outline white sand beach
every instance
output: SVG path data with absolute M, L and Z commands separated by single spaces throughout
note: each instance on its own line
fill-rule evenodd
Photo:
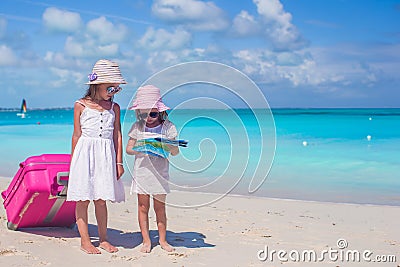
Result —
M 0 266 L 161 266 L 368 266 L 400 266 L 400 207 L 327 203 L 233 196 L 227 196 L 212 204 L 197 208 L 184 208 L 167 207 L 168 225 L 168 240 L 177 250 L 171 253 L 166 252 L 156 245 L 157 235 L 154 212 L 151 212 L 151 235 L 154 239 L 154 247 L 149 255 L 139 252 L 141 240 L 137 219 L 136 196 L 130 196 L 127 189 L 127 201 L 119 204 L 109 203 L 109 240 L 121 250 L 113 255 L 103 251 L 101 255 L 87 255 L 79 249 L 79 237 L 76 229 L 62 228 L 53 228 L 21 229 L 17 231 L 8 230 L 6 214 L 2 204 L 0 210 Z M 182 202 L 186 199 L 195 198 L 201 199 L 205 194 L 195 193 L 173 192 L 168 197 Z M 90 206 L 90 232 L 96 242 L 97 231 L 92 204 Z M 295 257 L 305 252 L 315 251 L 318 258 L 316 263 L 310 258 L 303 260 Z M 350 257 L 349 261 L 341 257 L 349 251 L 359 252 L 361 256 L 359 263 L 356 257 Z M 11 178 L 0 178 L 0 191 L 4 190 L 10 182 Z M 269 257 L 265 257 L 267 248 Z M 376 262 L 384 260 L 393 262 Z

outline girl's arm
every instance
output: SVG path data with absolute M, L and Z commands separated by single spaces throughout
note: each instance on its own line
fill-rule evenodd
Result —
M 122 136 L 121 132 L 120 113 L 120 108 L 118 104 L 114 102 L 114 107 L 113 107 L 115 115 L 114 128 L 113 136 L 114 146 L 116 154 L 116 158 L 117 178 L 118 179 L 121 177 L 124 172 L 122 156 Z
M 137 155 L 141 153 L 142 152 L 140 152 L 133 150 L 133 148 L 136 144 L 136 142 L 137 140 L 133 138 L 130 138 L 128 141 L 126 148 L 126 153 L 130 155 Z
M 135 136 L 136 137 L 138 133 L 137 128 L 136 122 L 135 124 L 133 124 L 130 131 L 128 135 L 129 135 L 129 139 L 127 143 L 126 149 L 126 153 L 130 155 L 144 155 L 144 153 L 133 150 L 133 147 L 135 147 L 137 142 L 137 139 L 131 136 Z
M 74 129 L 72 137 L 72 141 L 71 158 L 72 158 L 76 145 L 82 133 L 81 130 L 80 120 L 80 116 L 84 108 L 82 105 L 76 102 L 74 105 Z

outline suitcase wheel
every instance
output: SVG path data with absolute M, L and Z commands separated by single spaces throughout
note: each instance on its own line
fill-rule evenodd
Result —
M 7 227 L 9 230 L 13 230 L 13 231 L 17 230 L 17 225 L 14 224 L 10 222 L 7 222 Z

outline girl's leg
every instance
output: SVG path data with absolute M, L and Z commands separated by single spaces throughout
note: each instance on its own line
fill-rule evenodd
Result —
M 81 238 L 81 249 L 87 253 L 90 254 L 99 254 L 101 253 L 91 242 L 88 230 L 88 206 L 90 202 L 91 201 L 78 201 L 77 200 L 75 214 L 76 212 L 76 221 L 77 225 Z
M 149 234 L 149 222 L 148 215 L 150 204 L 150 195 L 143 194 L 139 194 L 137 195 L 138 199 L 138 217 L 139 225 L 140 227 L 143 240 L 142 249 L 141 247 L 141 252 L 145 253 L 149 253 L 151 250 L 151 240 Z
M 154 206 L 154 210 L 156 214 L 157 225 L 159 234 L 159 243 L 162 249 L 167 250 L 165 251 L 171 252 L 175 250 L 166 240 L 166 225 L 167 223 L 165 205 L 166 195 L 164 194 L 159 194 L 161 195 L 157 195 L 153 196 Z
M 105 250 L 110 253 L 113 253 L 118 251 L 118 249 L 110 244 L 107 240 L 107 223 L 108 217 L 106 201 L 102 200 L 96 200 L 94 201 L 95 207 L 95 213 L 98 226 L 99 240 L 100 242 L 99 247 Z

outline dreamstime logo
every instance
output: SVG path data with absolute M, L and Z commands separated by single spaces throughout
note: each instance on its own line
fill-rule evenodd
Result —
M 337 247 L 340 249 L 344 249 L 348 247 L 348 244 L 346 239 L 341 238 L 337 240 Z
M 186 199 L 182 202 L 168 199 L 167 205 L 179 207 L 197 207 L 217 201 L 233 190 L 242 181 L 247 184 L 247 193 L 253 193 L 259 189 L 267 177 L 271 167 L 275 153 L 276 140 L 275 127 L 273 116 L 267 101 L 263 93 L 251 79 L 235 68 L 217 62 L 196 61 L 176 65 L 165 69 L 157 73 L 145 81 L 142 85 L 151 84 L 160 88 L 163 101 L 172 108 L 167 115 L 179 130 L 178 138 L 189 140 L 189 147 L 180 149 L 180 155 L 169 158 L 171 169 L 170 189 L 191 192 L 196 191 L 217 193 L 215 194 L 204 194 L 201 199 L 194 198 Z M 128 133 L 136 117 L 133 110 L 127 110 L 123 122 L 123 128 L 124 136 Z M 125 157 L 130 174 L 132 174 L 133 163 L 134 157 Z
M 357 250 L 349 250 L 347 239 L 339 238 L 336 243 L 338 249 L 332 248 L 322 250 L 318 252 L 314 250 L 289 250 L 291 251 L 283 250 L 270 250 L 268 246 L 265 247 L 257 252 L 257 258 L 261 261 L 268 261 L 272 262 L 276 261 L 285 262 L 291 261 L 296 262 L 323 262 L 327 261 L 336 262 L 368 262 L 391 263 L 396 262 L 396 255 L 376 255 L 370 250 L 365 250 L 361 251 Z

